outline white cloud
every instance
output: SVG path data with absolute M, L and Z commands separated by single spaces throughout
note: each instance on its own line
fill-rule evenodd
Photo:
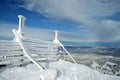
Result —
M 87 16 L 91 15 L 96 16 L 96 15 L 99 16 L 103 16 L 110 15 L 116 12 L 120 11 L 120 9 L 119 0 L 107 0 L 109 1 L 105 0 L 24 0 L 26 4 L 25 7 L 30 10 L 35 10 L 35 11 L 47 13 L 53 16 L 66 16 L 67 18 L 67 16 L 71 17 L 69 16 L 70 14 L 72 18 L 73 15 L 74 17 L 76 13 L 76 16 L 80 15 L 78 16 Z M 106 1 L 106 3 L 103 3 L 103 1 Z
M 120 40 L 120 36 L 119 38 L 120 33 L 119 29 L 120 25 L 120 21 L 106 20 L 97 21 L 93 20 L 93 17 L 98 16 L 103 16 L 101 17 L 112 15 L 117 12 L 120 12 L 120 4 L 119 6 L 120 0 L 22 0 L 26 3 L 24 5 L 20 5 L 18 6 L 23 7 L 27 9 L 32 11 L 36 11 L 43 14 L 44 15 L 50 17 L 71 19 L 72 20 L 81 23 L 80 27 L 83 26 L 85 30 L 86 28 L 87 33 L 83 34 L 85 35 L 80 35 L 71 33 L 63 32 L 59 32 L 60 34 L 59 38 L 60 40 L 69 41 L 85 42 L 90 41 L 115 41 Z M 45 40 L 49 39 L 53 39 L 54 38 L 53 34 L 54 35 L 53 31 L 37 29 L 33 29 L 28 27 L 27 26 L 25 31 L 27 36 L 37 38 L 45 39 Z M 11 29 L 13 28 L 17 28 L 17 25 L 12 24 L 8 24 L 0 23 L 0 36 L 8 36 L 6 37 L 12 36 L 13 38 L 13 34 L 11 33 Z
M 12 24 L 0 23 L 0 37 L 6 37 L 11 38 L 15 35 L 12 34 L 12 29 L 16 29 L 18 27 L 14 24 Z
M 53 40 L 54 38 L 54 31 L 50 30 L 39 29 L 37 28 L 33 28 L 26 26 L 25 25 L 24 29 L 23 33 L 24 31 L 24 36 L 28 38 L 33 38 L 45 40 Z M 58 39 L 61 41 L 66 41 L 79 42 L 83 42 L 94 41 L 91 39 L 85 39 L 87 38 L 80 35 L 73 33 L 68 32 L 58 31 Z M 5 23 L 0 23 L 0 38 L 3 37 L 9 37 L 13 39 L 14 38 L 14 34 L 12 33 L 12 29 L 17 29 L 18 27 L 19 26 L 15 24 Z
M 96 34 L 96 37 L 98 41 L 120 41 L 120 36 L 119 38 L 120 33 L 119 29 L 120 31 L 120 21 L 106 20 L 102 20 L 101 22 L 97 22 L 93 24 L 89 24 L 89 25 L 88 29 L 92 32 L 90 33 Z
M 47 40 L 51 39 L 50 40 L 53 38 L 52 34 L 53 36 L 53 31 L 46 30 L 31 28 L 26 26 L 25 25 L 24 29 L 23 33 L 24 32 L 26 37 L 33 38 L 43 39 Z M 18 27 L 19 26 L 15 24 L 5 23 L 0 23 L 0 37 L 9 37 L 14 38 L 14 34 L 12 33 L 12 29 L 17 29 Z
M 35 11 L 36 11 L 45 15 L 45 16 L 52 17 L 65 18 L 69 19 L 82 23 L 86 24 L 93 23 L 92 21 L 92 17 L 99 16 L 106 16 L 111 15 L 119 11 L 120 11 L 120 4 L 119 6 L 120 1 L 118 0 L 108 0 L 110 1 L 104 0 L 106 1 L 102 0 L 24 0 L 25 2 L 25 3 L 24 7 L 30 10 Z M 105 2 L 107 3 L 103 3 L 103 1 Z
M 84 26 L 85 28 L 89 33 L 86 35 L 90 34 L 94 36 L 93 39 L 91 39 L 89 38 L 90 41 L 115 41 L 120 40 L 119 35 L 120 35 L 119 26 L 120 28 L 120 23 L 119 21 L 107 20 L 96 21 L 92 18 L 98 16 L 100 17 L 101 16 L 103 17 L 115 14 L 115 13 L 120 12 L 120 4 L 119 6 L 120 0 L 24 0 L 25 3 L 24 8 L 41 13 L 46 16 L 51 17 L 64 18 L 73 20 L 83 24 L 79 27 L 83 26 L 82 27 Z M 82 37 L 80 40 L 84 39 L 83 40 L 87 39 Z M 76 38 L 77 40 L 77 37 L 73 37 Z M 76 36 L 75 34 L 74 36 Z M 87 41 L 89 40 L 85 40 Z

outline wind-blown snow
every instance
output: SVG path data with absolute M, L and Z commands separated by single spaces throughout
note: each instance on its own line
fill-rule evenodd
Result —
M 107 75 L 102 74 L 96 71 L 91 69 L 84 65 L 79 64 L 75 64 L 61 60 L 58 60 L 60 61 L 50 63 L 45 67 L 48 69 L 41 71 L 36 67 L 36 66 L 32 64 L 28 65 L 25 67 L 20 67 L 8 68 L 0 74 L 0 80 L 120 80 L 120 77 L 115 76 Z

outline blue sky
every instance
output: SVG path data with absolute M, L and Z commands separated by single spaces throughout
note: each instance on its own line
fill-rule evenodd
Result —
M 17 28 L 18 26 L 18 20 L 17 15 L 22 14 L 20 15 L 24 15 L 27 19 L 25 25 L 25 32 L 28 36 L 38 38 L 45 39 L 47 39 L 45 40 L 54 38 L 54 30 L 58 30 L 59 32 L 59 38 L 61 41 L 80 42 L 87 42 L 85 43 L 92 42 L 102 42 L 116 43 L 120 42 L 120 4 L 120 0 L 1 0 L 0 3 L 0 39 L 7 39 L 13 37 L 13 33 L 12 35 L 11 30 L 13 28 Z

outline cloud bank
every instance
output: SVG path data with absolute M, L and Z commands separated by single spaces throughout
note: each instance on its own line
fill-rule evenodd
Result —
M 41 13 L 45 16 L 47 17 L 51 17 L 65 19 L 69 19 L 77 22 L 80 23 L 79 29 L 83 25 L 89 34 L 93 34 L 95 36 L 94 41 L 116 41 L 120 40 L 119 36 L 120 34 L 119 29 L 120 25 L 120 21 L 115 21 L 111 19 L 106 19 L 96 20 L 95 17 L 104 17 L 108 16 L 113 15 L 118 12 L 120 12 L 120 4 L 119 6 L 120 0 L 24 0 L 24 2 L 25 4 L 21 6 L 29 10 L 34 11 Z
M 25 26 L 23 32 L 25 37 L 30 38 L 34 38 L 44 40 L 54 40 L 54 31 L 52 30 L 47 30 L 35 28 L 31 28 L 27 26 Z M 80 36 L 78 36 L 78 34 L 67 32 L 59 31 L 58 34 L 58 38 L 60 41 L 64 41 L 79 42 L 88 42 L 90 39 L 89 40 L 84 37 Z M 12 29 L 17 29 L 18 27 L 19 26 L 15 24 L 5 23 L 0 23 L 0 32 L 1 30 L 0 35 L 0 39 L 3 39 L 3 37 L 10 38 L 12 40 L 14 38 L 14 34 L 12 33 Z

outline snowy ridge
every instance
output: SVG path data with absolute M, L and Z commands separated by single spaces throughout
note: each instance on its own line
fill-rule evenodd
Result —
M 25 67 L 19 67 L 9 68 L 2 72 L 0 75 L 1 80 L 120 80 L 120 77 L 107 75 L 102 74 L 96 71 L 91 69 L 84 65 L 79 64 L 75 64 L 61 60 L 58 61 L 49 63 L 48 65 L 47 63 L 46 70 L 40 71 L 36 66 L 32 64 L 28 65 Z

